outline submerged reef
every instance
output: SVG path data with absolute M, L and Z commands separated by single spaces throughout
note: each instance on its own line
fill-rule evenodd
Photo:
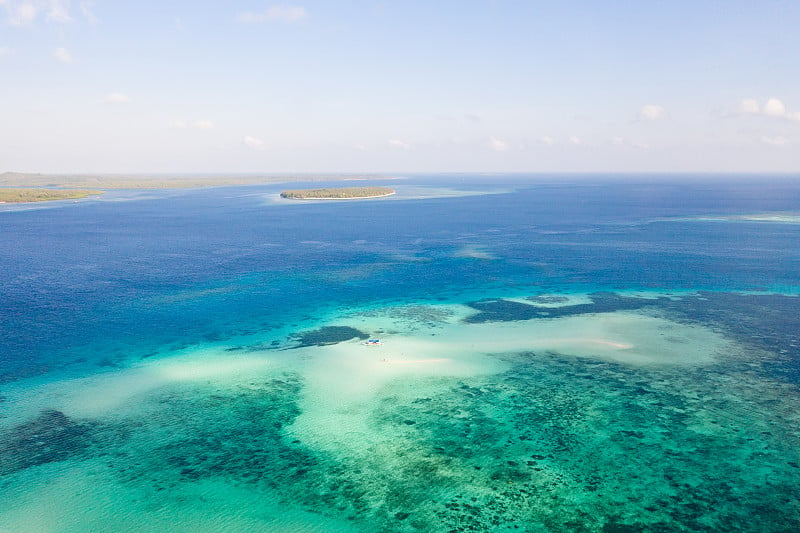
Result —
M 795 490 L 800 477 L 798 435 L 787 436 L 779 429 L 797 423 L 798 414 L 773 411 L 782 391 L 772 391 L 754 375 L 744 376 L 740 385 L 720 386 L 729 381 L 725 367 L 685 371 L 634 368 L 607 362 L 568 358 L 556 354 L 530 353 L 508 356 L 515 368 L 492 379 L 465 380 L 440 395 L 423 397 L 402 405 L 386 402 L 375 415 L 376 427 L 393 426 L 417 443 L 416 452 L 405 455 L 409 464 L 425 465 L 447 488 L 439 498 L 409 512 L 422 523 L 441 523 L 444 531 L 496 531 L 518 527 L 524 531 L 790 531 L 798 525 L 800 498 Z M 750 397 L 759 388 L 762 397 Z
M 390 318 L 392 322 L 401 327 L 403 331 L 412 332 L 423 330 L 433 330 L 451 322 L 455 314 L 453 310 L 444 306 L 420 305 L 400 305 L 366 310 L 355 313 L 349 316 L 359 318 Z
M 326 326 L 319 329 L 298 333 L 292 337 L 300 343 L 296 347 L 321 346 L 335 344 L 347 341 L 355 338 L 364 340 L 369 338 L 369 335 L 355 328 L 347 326 Z
M 74 421 L 59 410 L 44 410 L 35 419 L 16 426 L 0 434 L 0 476 L 6 475 L 31 467 L 53 462 L 59 462 L 81 455 L 91 443 L 91 435 L 95 424 Z
M 547 307 L 534 305 L 503 299 L 487 299 L 470 302 L 466 305 L 477 310 L 477 313 L 466 318 L 465 323 L 475 323 L 530 320 L 540 318 L 558 318 L 593 313 L 602 313 L 629 310 L 636 310 L 660 304 L 670 300 L 665 297 L 654 299 L 639 298 L 622 296 L 614 293 L 602 292 L 589 295 L 593 303 L 584 303 L 554 307 Z M 529 297 L 531 303 L 552 303 L 564 301 L 555 297 Z
M 303 479 L 314 460 L 302 447 L 286 438 L 283 430 L 299 413 L 296 402 L 300 389 L 300 379 L 293 374 L 230 390 L 217 390 L 212 387 L 170 391 L 153 400 L 164 407 L 158 419 L 146 425 L 131 421 L 132 426 L 142 426 L 120 446 L 117 455 L 128 459 L 115 463 L 118 476 L 127 483 L 136 485 L 146 479 L 155 492 L 179 485 L 205 479 L 223 479 L 235 484 L 253 484 L 276 490 Z M 109 446 L 116 447 L 117 443 L 109 442 Z

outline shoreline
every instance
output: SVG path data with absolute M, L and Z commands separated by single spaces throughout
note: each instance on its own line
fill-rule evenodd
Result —
M 369 199 L 386 197 L 391 196 L 396 194 L 396 191 L 389 193 L 380 195 L 370 196 L 348 197 L 337 198 L 335 197 L 320 197 L 298 198 L 291 198 L 281 197 L 287 200 L 296 201 L 296 200 L 303 201 L 328 200 L 345 200 L 343 201 L 352 200 Z
M 313 188 L 295 189 L 285 190 L 280 193 L 280 197 L 290 200 L 316 200 L 363 199 L 385 197 L 396 193 L 396 189 L 390 187 L 380 186 L 366 186 L 364 187 L 333 187 Z
M 44 203 L 69 200 L 77 201 L 93 196 L 100 196 L 106 191 L 87 189 L 32 187 L 15 187 L 13 188 L 0 188 L 0 205 L 12 205 Z
M 220 175 L 189 174 L 185 175 L 165 174 L 45 174 L 10 172 L 2 172 L 0 176 L 0 187 L 37 188 L 117 189 L 177 189 L 232 186 L 267 185 L 298 182 L 311 183 L 326 181 L 336 182 L 399 179 L 403 178 L 378 174 L 284 174 L 280 173 L 251 175 L 245 174 L 230 174 L 224 173 Z

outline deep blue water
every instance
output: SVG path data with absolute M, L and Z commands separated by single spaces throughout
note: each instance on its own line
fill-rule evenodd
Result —
M 419 176 L 395 182 L 400 194 L 388 200 L 349 202 L 277 204 L 264 200 L 288 185 L 215 188 L 142 194 L 111 192 L 105 199 L 31 210 L 0 212 L 0 350 L 4 379 L 39 373 L 78 360 L 93 365 L 119 356 L 144 355 L 162 345 L 199 342 L 286 323 L 323 309 L 393 300 L 462 300 L 471 292 L 589 292 L 606 289 L 711 290 L 719 291 L 774 290 L 797 292 L 800 279 L 800 224 L 679 221 L 686 217 L 800 210 L 800 180 L 732 177 L 610 177 Z M 412 186 L 450 187 L 493 194 L 447 198 L 403 199 L 403 190 Z M 483 251 L 495 259 L 453 257 L 464 246 Z

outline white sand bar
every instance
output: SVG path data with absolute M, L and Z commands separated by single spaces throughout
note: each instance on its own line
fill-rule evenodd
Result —
M 9 401 L 4 403 L 2 425 L 12 425 L 34 417 L 43 409 L 58 409 L 68 416 L 79 418 L 94 418 L 110 415 L 123 415 L 138 412 L 142 401 L 162 387 L 182 382 L 202 381 L 222 384 L 237 383 L 255 376 L 274 371 L 275 363 L 260 355 L 234 356 L 216 349 L 194 350 L 171 357 L 143 361 L 134 366 L 81 378 L 32 385 L 19 382 L 5 390 Z
M 353 315 L 335 322 L 339 325 L 349 325 L 371 333 L 381 330 L 382 346 L 367 346 L 356 340 L 329 346 L 317 346 L 282 352 L 266 351 L 236 356 L 219 348 L 189 351 L 172 357 L 143 361 L 135 366 L 84 378 L 46 383 L 36 386 L 20 383 L 6 389 L 8 401 L 3 404 L 4 425 L 14 424 L 34 416 L 43 409 L 59 409 L 70 417 L 90 418 L 137 409 L 137 404 L 155 390 L 177 382 L 203 381 L 235 384 L 254 377 L 294 370 L 304 378 L 306 403 L 302 418 L 313 418 L 316 411 L 326 419 L 337 413 L 352 413 L 365 409 L 388 382 L 409 378 L 416 383 L 435 378 L 458 378 L 499 373 L 506 369 L 506 364 L 494 354 L 516 352 L 555 352 L 568 357 L 588 357 L 630 365 L 705 365 L 732 347 L 723 337 L 707 328 L 676 323 L 665 319 L 632 312 L 605 313 L 554 319 L 468 324 L 458 320 L 467 314 L 451 311 L 451 315 L 435 327 L 411 327 L 409 316 L 394 320 L 391 315 L 375 316 Z M 338 428 L 348 427 L 343 419 Z M 308 420 L 309 427 L 320 422 Z
M 301 413 L 290 430 L 295 437 L 315 447 L 351 454 L 375 449 L 375 439 L 386 440 L 386 434 L 376 436 L 370 425 L 369 416 L 388 383 L 403 379 L 404 387 L 394 387 L 391 392 L 401 401 L 424 396 L 437 385 L 436 378 L 477 376 L 501 372 L 508 367 L 496 354 L 519 352 L 554 352 L 569 357 L 587 357 L 628 365 L 705 365 L 731 347 L 722 336 L 706 328 L 676 323 L 665 319 L 632 312 L 616 312 L 555 319 L 474 324 L 446 323 L 434 329 L 386 335 L 381 346 L 367 346 L 356 340 L 332 346 L 306 348 L 305 391 L 301 404 Z M 363 318 L 353 317 L 347 321 L 337 322 L 369 331 L 387 328 L 388 317 Z

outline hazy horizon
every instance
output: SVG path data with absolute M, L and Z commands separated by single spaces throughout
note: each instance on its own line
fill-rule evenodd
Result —
M 381 2 L 188 2 L 124 4 L 82 0 L 0 0 L 0 68 L 5 82 L 0 89 L 0 171 L 70 174 L 233 173 L 616 172 L 789 173 L 800 172 L 800 36 L 800 4 L 792 1 L 677 3 L 627 6 L 583 1 L 560 4 L 502 1 L 385 3 Z

